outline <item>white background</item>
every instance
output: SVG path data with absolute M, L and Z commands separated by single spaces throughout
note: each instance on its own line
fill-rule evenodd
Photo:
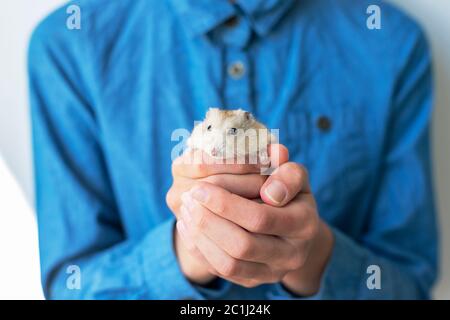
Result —
M 27 299 L 42 298 L 39 280 L 36 227 L 31 206 L 33 196 L 29 122 L 27 104 L 26 71 L 25 67 L 27 43 L 31 32 L 36 23 L 50 11 L 66 1 L 60 0 L 2 0 L 0 7 L 0 298 L 23 298 Z M 416 17 L 425 28 L 431 41 L 434 55 L 437 86 L 437 96 L 433 135 L 435 183 L 438 194 L 438 206 L 440 213 L 440 224 L 442 232 L 442 276 L 435 290 L 435 297 L 441 299 L 450 299 L 450 197 L 448 193 L 450 189 L 450 54 L 450 0 L 392 0 Z

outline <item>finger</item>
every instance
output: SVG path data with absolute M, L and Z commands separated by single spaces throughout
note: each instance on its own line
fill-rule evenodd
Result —
M 260 195 L 265 203 L 275 206 L 283 206 L 293 199 L 299 192 L 310 193 L 310 188 L 308 178 L 308 173 L 304 167 L 294 162 L 288 162 L 283 164 L 272 173 L 261 189 Z
M 289 152 L 287 148 L 284 145 L 280 144 L 273 144 L 269 145 L 268 151 L 270 158 L 271 167 L 276 168 L 285 163 L 289 160 Z
M 188 178 L 197 179 L 218 174 L 239 174 L 260 173 L 260 164 L 238 164 L 220 163 L 219 160 L 208 157 L 204 152 L 192 151 L 174 160 L 172 167 L 172 172 L 173 176 L 180 176 Z
M 294 236 L 303 232 L 305 228 L 309 228 L 310 221 L 315 222 L 317 215 L 317 211 L 311 194 L 300 194 L 287 205 L 281 208 L 250 200 L 243 198 L 231 193 L 226 190 L 208 183 L 200 182 L 195 185 L 188 193 L 202 205 L 214 213 L 234 223 L 251 232 L 263 234 L 276 235 L 283 237 Z
M 260 197 L 260 190 L 268 176 L 257 174 L 236 175 L 226 174 L 222 174 L 218 175 L 213 175 L 199 180 L 205 181 L 218 186 L 247 199 L 255 199 Z M 194 182 L 193 179 L 178 177 L 171 188 L 169 190 L 166 195 L 166 202 L 168 206 L 175 215 L 178 216 L 181 203 L 180 195 L 184 192 L 192 187 Z
M 203 233 L 219 247 L 232 257 L 241 260 L 264 263 L 279 267 L 287 267 L 283 264 L 293 261 L 292 257 L 296 254 L 296 247 L 289 242 L 279 237 L 250 233 L 237 225 L 213 213 L 193 199 L 187 193 L 183 195 L 183 205 L 187 210 L 186 214 L 190 214 L 192 220 L 192 224 L 197 231 Z
M 200 179 L 201 180 L 218 186 L 242 197 L 249 199 L 259 198 L 261 189 L 265 182 L 267 178 L 267 176 L 256 174 L 235 175 L 229 174 L 219 174 Z
M 193 237 L 195 245 L 209 263 L 216 271 L 220 276 L 225 277 L 250 278 L 257 278 L 268 282 L 273 280 L 273 276 L 271 270 L 267 265 L 259 263 L 239 260 L 234 258 L 229 255 L 201 232 L 196 232 L 195 226 L 191 223 L 194 223 L 189 218 L 185 220 L 188 231 Z
M 209 262 L 200 251 L 195 244 L 183 220 L 179 220 L 176 225 L 178 231 L 182 240 L 183 240 L 183 244 L 191 255 L 193 256 L 204 265 L 208 268 L 208 272 L 216 276 L 221 276 L 217 270 L 213 268 Z M 253 287 L 262 283 L 253 279 L 248 279 L 237 277 L 228 277 L 227 280 L 239 285 L 243 285 L 247 287 Z
M 201 263 L 206 266 L 211 267 L 209 263 L 204 257 L 201 252 L 197 249 L 193 240 L 189 234 L 188 230 L 187 230 L 185 222 L 181 220 L 179 220 L 176 224 L 177 231 L 180 236 L 182 240 L 182 244 L 192 256 L 193 256 Z

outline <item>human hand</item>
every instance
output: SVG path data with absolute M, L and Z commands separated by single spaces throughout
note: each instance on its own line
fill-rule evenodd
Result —
M 181 214 L 177 227 L 191 253 L 198 251 L 209 264 L 209 272 L 246 287 L 251 287 L 266 283 L 282 282 L 289 289 L 299 294 L 311 294 L 318 290 L 320 277 L 332 248 L 332 236 L 325 224 L 320 221 L 314 199 L 310 189 L 306 169 L 294 163 L 284 163 L 269 177 L 260 190 L 260 194 L 265 203 L 259 203 L 252 201 L 207 182 L 196 182 L 193 188 L 182 196 L 183 204 L 180 209 Z M 311 248 L 321 248 L 310 257 Z M 313 275 L 310 270 L 317 270 Z
M 260 174 L 260 165 L 238 164 L 221 164 L 200 151 L 191 151 L 183 155 L 174 161 L 172 167 L 173 183 L 166 196 L 166 201 L 169 207 L 178 219 L 180 215 L 181 198 L 181 194 L 190 190 L 195 184 L 201 181 L 216 185 L 232 193 L 248 199 L 254 199 L 259 198 L 260 189 L 268 177 Z M 201 284 L 207 283 L 216 276 L 207 270 L 211 268 L 208 263 L 200 253 L 195 248 L 187 247 L 190 243 L 184 240 L 177 230 L 174 235 L 175 248 L 182 271 L 187 278 L 192 281 Z M 269 149 L 269 154 L 271 154 L 271 165 L 276 167 L 288 160 L 288 156 L 287 151 L 284 146 L 278 145 L 272 145 Z

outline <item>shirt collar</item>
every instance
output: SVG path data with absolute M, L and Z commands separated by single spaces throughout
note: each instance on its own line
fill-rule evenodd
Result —
M 236 0 L 233 5 L 230 1 L 224 0 L 171 0 L 172 6 L 177 13 L 188 34 L 194 37 L 206 33 L 210 31 L 230 18 L 236 15 L 236 9 L 235 5 L 242 10 L 245 15 L 249 18 L 252 28 L 261 36 L 266 35 L 288 10 L 296 0 Z
M 236 4 L 243 10 L 250 19 L 251 24 L 255 30 L 260 36 L 264 36 L 269 32 L 288 10 L 292 6 L 296 0 L 236 0 Z

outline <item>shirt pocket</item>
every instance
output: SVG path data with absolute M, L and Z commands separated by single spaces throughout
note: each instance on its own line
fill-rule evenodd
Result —
M 287 128 L 285 137 L 281 136 L 290 152 L 290 160 L 304 165 L 309 173 L 311 186 L 319 206 L 325 206 L 330 205 L 334 211 L 341 209 L 347 204 L 351 203 L 351 199 L 363 189 L 369 173 L 368 141 L 366 132 L 365 115 L 362 110 L 355 108 L 329 108 L 321 110 L 305 109 L 298 108 L 286 113 Z

